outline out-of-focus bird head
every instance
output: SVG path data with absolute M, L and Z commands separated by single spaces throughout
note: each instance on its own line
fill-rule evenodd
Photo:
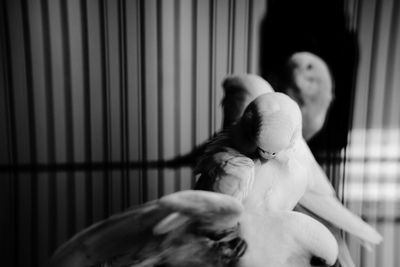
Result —
M 324 124 L 326 119 L 326 115 L 330 105 L 334 97 L 333 87 L 334 89 L 334 82 L 328 66 L 320 57 L 309 52 L 297 52 L 290 57 L 287 64 L 288 70 L 288 80 L 284 92 L 294 99 L 300 106 L 303 116 L 303 135 L 306 140 L 311 139 L 314 135 L 320 131 Z
M 298 105 L 289 97 L 282 93 L 266 93 L 258 97 L 248 105 L 238 125 L 239 131 L 243 133 L 243 137 L 248 141 L 238 145 L 240 138 L 236 139 L 237 146 L 248 153 L 256 153 L 260 157 L 267 160 L 275 158 L 280 152 L 293 147 L 297 139 L 301 138 L 301 131 L 302 123 L 301 112 Z
M 325 62 L 319 57 L 309 52 L 297 52 L 290 57 L 288 61 L 288 66 L 291 71 L 292 81 L 293 85 L 297 87 L 302 95 L 302 99 L 296 99 L 300 101 L 299 106 L 303 100 L 304 102 L 304 97 L 317 97 L 317 95 L 324 95 L 324 101 L 329 103 L 332 99 L 333 95 L 332 89 L 333 85 L 333 80 L 329 68 Z

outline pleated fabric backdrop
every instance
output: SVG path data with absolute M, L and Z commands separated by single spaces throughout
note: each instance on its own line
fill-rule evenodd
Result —
M 347 160 L 345 170 L 344 199 L 352 210 L 362 215 L 367 221 L 376 226 L 378 230 L 384 237 L 383 244 L 370 252 L 360 248 L 359 243 L 353 239 L 350 240 L 350 247 L 356 261 L 357 266 L 369 267 L 376 266 L 400 266 L 400 121 L 400 5 L 399 1 L 387 0 L 369 0 L 367 1 L 349 1 L 351 16 L 350 24 L 358 33 L 360 49 L 360 59 L 356 85 L 353 113 L 353 128 L 349 135 L 349 145 L 346 152 Z
M 227 73 L 257 72 L 258 28 L 267 8 L 265 0 L 207 0 L 179 1 L 169 0 L 89 1 L 69 0 L 11 0 L 1 2 L 1 22 L 0 161 L 2 165 L 0 202 L 2 218 L 2 253 L 11 266 L 43 266 L 44 261 L 53 250 L 79 229 L 127 207 L 153 199 L 167 193 L 192 187 L 193 177 L 191 169 L 165 170 L 141 170 L 107 167 L 122 165 L 127 162 L 169 158 L 188 152 L 196 145 L 204 141 L 221 126 L 220 100 L 222 96 L 221 81 Z M 19 164 L 9 172 L 4 171 L 7 166 Z
M 7 0 L 0 3 L 0 87 L 0 176 L 1 252 L 3 263 L 9 266 L 41 266 L 56 247 L 80 229 L 115 212 L 177 190 L 190 188 L 195 180 L 190 169 L 134 169 L 122 168 L 129 162 L 171 158 L 187 152 L 205 140 L 221 126 L 220 100 L 222 96 L 221 81 L 227 73 L 259 73 L 259 25 L 268 10 L 266 0 L 68 0 Z M 385 236 L 385 244 L 372 253 L 367 253 L 351 238 L 350 247 L 358 266 L 400 266 L 399 243 L 400 239 L 398 194 L 400 136 L 399 132 L 400 68 L 399 5 L 397 0 L 348 0 L 349 26 L 359 32 L 360 58 L 354 106 L 353 130 L 349 136 L 349 147 L 342 151 L 338 162 L 323 164 L 348 206 L 376 225 Z M 385 147 L 398 147 L 386 155 Z M 381 188 L 389 188 L 392 198 Z

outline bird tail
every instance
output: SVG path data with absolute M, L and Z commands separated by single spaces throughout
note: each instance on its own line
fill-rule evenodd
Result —
M 336 238 L 338 243 L 339 250 L 338 259 L 342 267 L 356 267 L 350 254 L 350 252 L 346 243 L 344 239 L 340 236 L 338 237 L 335 235 Z
M 314 213 L 333 224 L 347 232 L 352 234 L 364 241 L 373 244 L 379 244 L 382 240 L 382 236 L 372 227 L 365 222 L 359 217 L 351 212 L 345 207 L 341 204 L 339 200 L 334 197 L 330 196 L 325 196 L 314 193 L 309 192 L 304 195 L 300 201 L 300 204 Z
M 350 253 L 347 245 L 343 237 L 342 238 L 341 230 L 327 221 L 323 219 L 317 215 L 308 210 L 302 206 L 298 204 L 295 208 L 296 211 L 299 211 L 316 219 L 322 223 L 322 224 L 328 228 L 335 238 L 337 242 L 338 246 L 338 260 L 340 264 L 341 267 L 356 267 Z

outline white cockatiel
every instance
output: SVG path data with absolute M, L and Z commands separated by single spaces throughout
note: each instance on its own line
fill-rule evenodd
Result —
M 312 212 L 336 226 L 358 237 L 365 242 L 375 244 L 380 243 L 382 239 L 381 235 L 374 230 L 374 229 L 344 207 L 336 197 L 335 192 L 328 179 L 325 173 L 316 161 L 304 139 L 301 137 L 298 143 L 292 154 L 295 158 L 297 162 L 307 170 L 308 174 L 308 178 L 307 187 L 303 196 L 300 198 L 299 203 Z M 262 85 L 259 89 L 249 88 L 244 87 L 237 90 L 239 92 L 245 92 L 246 97 L 246 101 L 257 98 L 260 94 L 269 92 L 269 88 L 264 88 L 264 90 Z M 225 88 L 225 92 L 232 92 L 231 95 L 226 95 L 225 98 L 233 98 L 238 96 L 237 101 L 240 101 L 241 97 L 232 89 L 227 91 Z M 230 110 L 224 105 L 224 117 L 236 124 L 239 121 L 229 118 L 230 113 L 225 113 L 225 110 Z M 347 266 L 351 266 L 351 260 L 347 255 L 338 255 L 344 261 L 350 262 Z M 344 240 L 337 240 L 341 246 L 345 246 Z M 263 176 L 260 170 L 256 172 L 256 176 Z M 244 109 L 236 112 L 236 114 L 243 114 Z M 346 252 L 346 248 L 341 248 L 340 252 Z M 254 188 L 260 187 L 255 184 Z M 258 93 L 252 95 L 253 91 Z M 302 127 L 307 127 L 304 123 Z M 235 104 L 239 107 L 241 105 Z M 231 76 L 229 79 L 233 79 Z M 230 84 L 226 82 L 224 84 Z M 265 175 L 269 175 L 267 172 Z
M 304 193 L 308 183 L 306 170 L 298 163 L 296 158 L 291 155 L 296 149 L 297 144 L 301 139 L 301 113 L 297 104 L 285 94 L 272 92 L 260 95 L 249 104 L 238 122 L 212 139 L 206 149 L 205 153 L 199 162 L 195 172 L 201 174 L 197 183 L 196 189 L 210 190 L 234 196 L 243 202 L 247 209 L 268 211 L 277 210 L 292 210 Z
M 297 212 L 282 211 L 260 214 L 246 210 L 236 198 L 219 193 L 195 190 L 188 190 L 175 193 L 141 206 L 113 216 L 80 232 L 59 248 L 51 259 L 51 267 L 82 267 L 105 263 L 109 266 L 127 266 L 138 267 L 165 266 L 184 267 L 188 266 L 199 267 L 262 267 L 266 266 L 283 267 L 304 267 L 333 265 L 337 259 L 338 249 L 336 241 L 327 228 L 313 218 Z M 177 224 L 168 219 L 175 213 L 187 219 L 184 223 Z
M 223 128 L 229 127 L 238 121 L 241 117 L 245 109 L 255 98 L 255 97 L 265 93 L 274 92 L 274 91 L 270 84 L 258 75 L 252 74 L 240 74 L 238 75 L 232 75 L 225 78 L 222 84 L 224 92 L 224 97 L 221 103 L 224 111 Z
M 301 109 L 303 118 L 303 137 L 307 140 L 311 139 L 315 134 L 319 132 L 324 125 L 328 110 L 333 99 L 333 78 L 326 63 L 321 58 L 314 54 L 309 52 L 297 52 L 290 57 L 287 63 L 287 78 L 280 87 L 283 91 L 298 103 Z M 254 88 L 249 90 L 253 92 Z
M 294 54 L 288 59 L 286 71 L 287 73 L 286 78 L 281 80 L 279 87 L 281 91 L 288 95 L 297 102 L 301 109 L 302 114 L 303 132 L 303 136 L 307 141 L 320 131 L 324 124 L 328 110 L 333 98 L 333 80 L 328 67 L 322 59 L 315 55 L 309 52 L 299 52 Z M 265 93 L 274 92 L 270 84 L 258 75 L 252 74 L 238 74 L 227 76 L 224 80 L 222 84 L 224 92 L 224 97 L 221 102 L 223 109 L 223 120 L 222 127 L 225 129 L 236 123 L 241 117 L 248 104 L 258 96 Z M 205 144 L 203 143 L 187 154 L 165 161 L 159 161 L 154 165 L 166 167 L 194 166 L 199 156 L 204 152 Z
M 175 193 L 115 215 L 103 221 L 97 223 L 81 231 L 64 244 L 56 251 L 51 259 L 50 266 L 55 267 L 82 267 L 106 264 L 113 267 L 126 266 L 142 267 L 159 266 L 175 266 L 179 267 L 194 266 L 225 266 L 238 260 L 246 250 L 247 244 L 238 234 L 238 221 L 244 209 L 238 200 L 228 196 L 211 192 L 190 190 Z M 183 218 L 178 222 L 170 218 Z

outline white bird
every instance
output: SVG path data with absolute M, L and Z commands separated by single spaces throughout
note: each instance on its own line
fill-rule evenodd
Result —
M 195 173 L 202 174 L 197 181 L 195 189 L 205 190 L 217 192 L 233 196 L 241 202 L 247 198 L 248 194 L 253 186 L 254 178 L 255 164 L 253 160 L 240 153 L 236 150 L 227 146 L 219 146 L 217 151 L 208 150 L 205 156 L 203 156 L 196 167 Z
M 327 115 L 328 110 L 333 98 L 333 80 L 328 67 L 320 57 L 308 52 L 299 52 L 293 54 L 288 61 L 286 70 L 287 74 L 285 79 L 281 81 L 279 87 L 281 91 L 288 95 L 297 102 L 301 109 L 303 120 L 303 136 L 306 140 L 310 139 L 322 129 Z M 221 102 L 223 109 L 223 119 L 222 128 L 225 129 L 236 123 L 241 117 L 247 105 L 260 95 L 266 93 L 275 92 L 269 83 L 259 76 L 254 74 L 236 74 L 227 76 L 222 83 L 224 93 L 224 97 Z M 198 160 L 199 156 L 204 152 L 205 144 L 201 144 L 188 154 L 180 156 L 170 160 L 153 162 L 148 165 L 170 167 L 174 167 L 191 165 Z
M 97 265 L 106 263 L 110 266 L 131 266 L 135 267 L 154 266 L 174 266 L 181 267 L 192 266 L 223 267 L 237 261 L 246 249 L 246 244 L 239 235 L 238 220 L 242 213 L 243 209 L 242 205 L 235 199 L 226 195 L 203 191 L 195 191 L 189 190 L 168 195 L 160 199 L 126 211 L 95 224 L 80 232 L 64 244 L 56 251 L 51 260 L 51 267 L 80 267 Z M 176 218 L 180 218 L 179 222 Z
M 295 154 L 297 159 L 305 168 L 309 170 L 309 175 L 310 183 L 305 193 L 299 202 L 303 206 L 307 209 L 336 226 L 354 235 L 364 241 L 371 244 L 379 244 L 382 240 L 382 236 L 374 229 L 360 218 L 351 212 L 339 201 L 333 188 L 327 176 L 312 154 L 312 153 L 304 140 L 302 140 Z
M 243 114 L 247 106 L 257 97 L 261 95 L 266 93 L 275 92 L 271 85 L 265 80 L 261 77 L 255 74 L 239 74 L 235 75 L 230 75 L 226 77 L 222 83 L 224 94 L 221 104 L 223 109 L 223 130 L 235 124 L 239 121 Z
M 258 96 L 265 93 L 275 92 L 274 91 L 270 84 L 258 75 L 252 74 L 238 74 L 227 76 L 222 83 L 222 85 L 224 92 L 224 97 L 221 102 L 221 105 L 223 109 L 223 124 L 222 130 L 228 128 L 237 122 L 242 116 L 245 109 L 248 105 L 251 102 Z M 209 141 L 207 141 L 197 146 L 190 152 L 186 154 L 178 156 L 172 159 L 147 162 L 146 165 L 150 167 L 154 166 L 157 167 L 171 167 L 173 168 L 185 166 L 195 167 L 200 157 L 204 154 L 206 146 L 208 145 Z M 213 135 L 215 136 L 219 134 L 219 132 Z
M 325 173 L 315 159 L 303 138 L 300 139 L 292 154 L 298 163 L 307 170 L 308 174 L 307 176 L 309 180 L 304 195 L 300 198 L 299 203 L 320 217 L 328 221 L 337 227 L 346 231 L 358 237 L 365 242 L 375 244 L 380 243 L 382 239 L 381 235 L 374 229 L 344 207 L 336 197 L 335 192 Z M 245 92 L 247 101 L 251 99 L 255 99 L 262 90 L 265 92 L 269 91 L 261 86 L 258 90 L 244 87 L 238 89 L 238 92 Z M 232 93 L 226 98 L 233 98 L 237 96 L 238 103 L 241 98 L 233 89 L 226 91 Z M 270 174 L 264 170 L 256 170 L 256 177 Z M 342 245 L 341 252 L 346 251 L 343 240 L 337 240 Z M 343 254 L 339 256 L 344 261 L 352 261 Z M 263 187 L 255 184 L 253 188 L 258 189 Z M 230 108 L 224 106 L 224 112 Z M 264 180 L 256 178 L 255 181 L 264 181 Z M 236 107 L 241 107 L 237 103 Z M 303 124 L 303 128 L 308 126 Z M 351 267 L 351 264 L 346 265 Z M 225 115 L 230 116 L 229 113 Z M 238 123 L 234 121 L 233 124 Z M 242 111 L 238 111 L 240 114 Z
M 328 66 L 323 59 L 312 53 L 308 52 L 297 52 L 290 57 L 287 63 L 287 79 L 280 86 L 281 90 L 288 95 L 298 103 L 301 109 L 303 117 L 303 135 L 304 139 L 309 140 L 317 133 L 321 130 L 324 125 L 328 110 L 333 99 L 333 79 Z M 249 89 L 251 93 L 255 89 Z
M 59 248 L 53 257 L 51 266 L 80 267 L 104 263 L 114 266 L 148 267 L 153 266 L 195 266 L 216 267 L 220 266 L 257 267 L 269 266 L 280 267 L 311 267 L 321 263 L 333 265 L 337 258 L 338 248 L 334 237 L 324 226 L 312 218 L 300 213 L 288 211 L 260 214 L 245 210 L 239 201 L 227 195 L 210 192 L 187 190 L 168 195 L 158 200 L 113 216 L 82 231 Z M 187 219 L 177 224 L 169 219 L 175 214 Z
M 244 213 L 240 221 L 241 229 L 241 234 L 248 243 L 248 249 L 239 262 L 238 267 L 257 267 L 272 266 L 276 267 L 325 266 L 331 266 L 336 262 L 338 254 L 338 246 L 336 240 L 328 229 L 316 220 L 308 216 L 298 212 L 288 211 L 271 211 L 262 214 L 245 209 Z
M 296 158 L 290 155 L 301 137 L 301 114 L 298 105 L 287 96 L 281 93 L 268 93 L 261 95 L 250 103 L 237 123 L 211 140 L 206 149 L 205 154 L 200 160 L 195 172 L 201 174 L 196 187 L 197 189 L 210 190 L 234 196 L 241 200 L 248 209 L 259 210 L 291 210 L 297 203 L 299 199 L 304 193 L 308 182 L 304 168 L 296 162 Z
M 223 110 L 223 129 L 229 127 L 237 122 L 241 118 L 246 107 L 258 96 L 265 93 L 275 92 L 274 91 L 270 84 L 258 75 L 252 74 L 239 74 L 237 75 L 231 75 L 226 77 L 223 82 L 222 85 L 224 92 L 224 97 L 221 103 Z

